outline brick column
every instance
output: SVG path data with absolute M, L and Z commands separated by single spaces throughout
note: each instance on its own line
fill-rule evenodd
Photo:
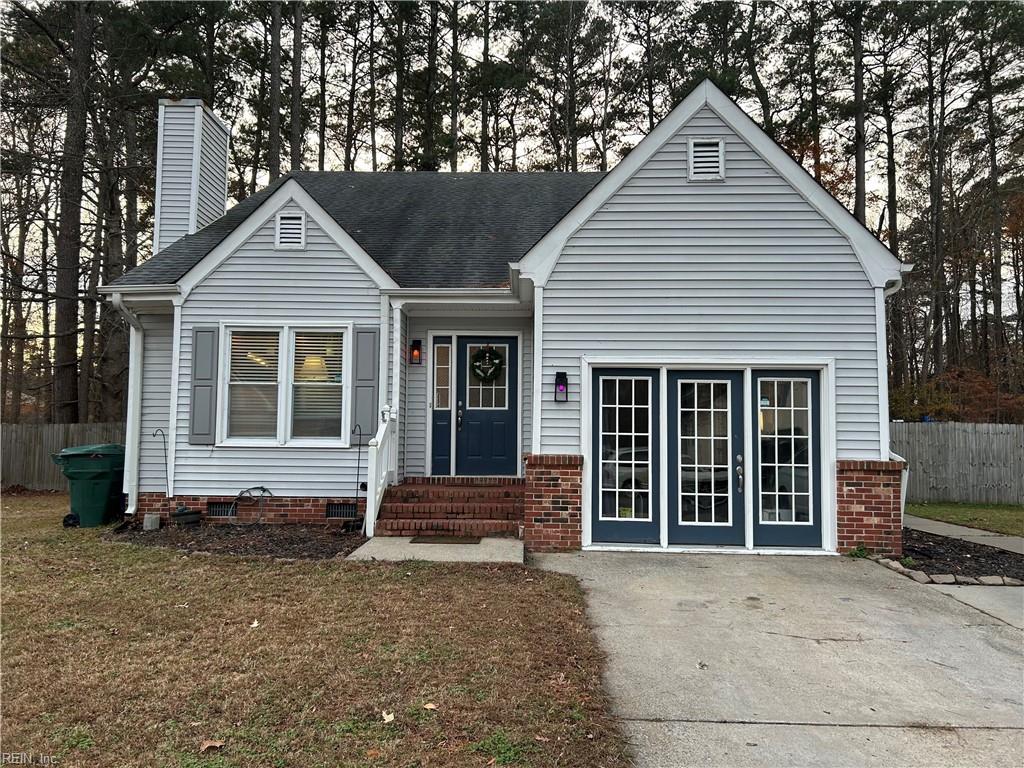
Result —
M 862 544 L 873 553 L 898 555 L 902 553 L 901 487 L 903 463 L 898 461 L 842 460 L 836 461 L 838 546 L 839 552 L 847 552 Z
M 583 457 L 578 455 L 528 454 L 525 459 L 526 467 L 524 517 L 524 546 L 531 552 L 554 552 L 576 550 L 581 548 L 581 535 L 582 473 Z

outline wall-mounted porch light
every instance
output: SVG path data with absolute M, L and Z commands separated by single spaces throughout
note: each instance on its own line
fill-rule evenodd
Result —
M 422 340 L 412 340 L 410 344 L 409 357 L 411 365 L 422 365 Z
M 555 378 L 554 401 L 559 402 L 568 402 L 568 380 L 567 373 L 561 371 L 555 373 Z

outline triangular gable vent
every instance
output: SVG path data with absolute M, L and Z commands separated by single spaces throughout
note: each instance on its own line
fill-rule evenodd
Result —
M 304 247 L 305 233 L 305 215 L 301 213 L 282 213 L 277 216 L 275 240 L 275 246 L 280 249 L 300 249 Z
M 689 179 L 695 181 L 722 180 L 725 176 L 725 162 L 724 141 L 719 138 L 694 138 L 689 141 Z

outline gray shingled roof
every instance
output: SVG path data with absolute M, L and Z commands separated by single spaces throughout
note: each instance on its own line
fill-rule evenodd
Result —
M 401 287 L 480 287 L 508 285 L 508 263 L 518 260 L 605 176 L 601 173 L 383 173 L 298 171 L 288 175 L 230 209 L 225 216 L 196 233 L 180 240 L 110 284 L 116 286 L 175 283 L 221 242 L 287 179 L 294 178 Z

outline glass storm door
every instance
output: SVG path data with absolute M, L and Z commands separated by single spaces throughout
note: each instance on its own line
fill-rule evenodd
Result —
M 592 383 L 593 401 L 592 408 L 593 455 L 600 460 L 592 462 L 592 538 L 594 542 L 623 543 L 658 543 L 660 539 L 660 512 L 658 502 L 659 474 L 659 372 L 641 369 L 594 369 Z
M 743 373 L 739 371 L 676 371 L 668 374 L 668 539 L 670 544 L 741 546 L 745 545 L 743 398 Z
M 752 371 L 752 432 L 755 451 L 752 463 L 754 495 L 754 547 L 820 547 L 822 543 L 821 512 L 820 433 L 820 374 L 815 371 Z
M 471 337 L 457 336 L 455 413 L 454 417 L 456 474 L 466 476 L 517 475 L 519 471 L 518 426 L 518 341 L 516 337 Z M 473 362 L 479 352 L 492 348 L 503 360 L 495 375 L 482 377 L 475 371 Z

